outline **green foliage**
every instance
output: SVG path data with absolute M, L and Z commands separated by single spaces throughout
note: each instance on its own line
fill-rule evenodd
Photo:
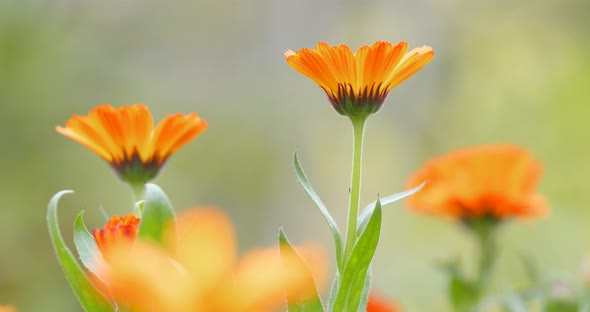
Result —
M 102 257 L 95 240 L 93 236 L 89 232 L 86 227 L 83 220 L 84 211 L 81 211 L 78 215 L 75 222 L 74 227 L 74 244 L 78 253 L 80 259 L 86 268 L 93 273 L 98 276 L 97 264 L 96 260 Z
M 420 185 L 412 189 L 391 195 L 379 200 L 381 203 L 381 207 L 398 201 L 414 194 L 420 190 L 428 182 L 424 182 Z M 365 228 L 371 215 L 372 215 L 374 208 L 378 202 L 376 200 L 365 207 L 359 219 L 358 226 L 358 231 L 359 235 Z
M 342 256 L 343 250 L 341 234 L 339 229 L 335 221 L 329 212 L 327 208 L 323 203 L 320 198 L 316 193 L 309 182 L 306 175 L 301 166 L 298 159 L 298 153 L 295 151 L 293 159 L 293 164 L 295 168 L 297 178 L 299 182 L 310 197 L 319 209 L 330 228 L 334 242 L 335 246 L 336 258 L 337 263 L 338 271 L 341 272 L 343 268 L 343 261 Z
M 455 310 L 459 312 L 467 312 L 474 311 L 473 309 L 479 301 L 481 295 L 478 286 L 476 282 L 463 276 L 463 275 L 460 271 L 460 264 L 458 260 L 454 260 L 442 265 L 448 275 L 449 280 L 448 283 L 448 297 Z
M 288 312 L 322 312 L 324 311 L 321 300 L 317 292 L 317 290 L 314 286 L 312 297 L 308 298 L 304 302 L 296 301 L 298 299 L 293 297 L 293 294 L 287 293 L 288 307 Z M 293 255 L 297 256 L 298 261 L 299 265 L 306 268 L 306 278 L 313 281 L 313 276 L 306 263 L 299 255 L 292 246 L 288 240 L 282 228 L 279 231 L 279 244 L 281 257 L 284 257 L 286 254 L 290 256 Z
M 138 236 L 139 237 L 161 243 L 163 239 L 164 228 L 170 221 L 174 219 L 174 212 L 171 204 L 163 190 L 155 184 L 149 184 L 145 185 L 145 190 L 141 221 Z
M 358 307 L 357 312 L 366 312 L 369 297 L 371 278 L 371 271 L 369 266 L 369 270 L 368 270 L 366 275 L 365 282 L 361 296 L 360 303 Z
M 334 303 L 334 311 L 356 311 L 361 304 L 362 296 L 365 289 L 369 287 L 367 280 L 368 271 L 378 243 L 381 229 L 382 213 L 381 205 L 378 200 L 365 230 L 360 235 L 352 250 L 351 255 L 347 260 L 340 281 L 337 294 Z
M 328 302 L 328 311 L 334 311 L 334 304 L 336 297 L 338 293 L 338 288 L 340 281 L 340 275 L 337 271 L 331 286 L 330 291 Z
M 58 222 L 57 211 L 58 201 L 64 194 L 73 193 L 72 191 L 61 191 L 54 195 L 48 206 L 47 218 L 50 236 L 59 262 L 70 285 L 80 303 L 85 311 L 100 312 L 111 312 L 116 310 L 109 302 L 106 297 L 97 290 L 88 278 L 65 243 L 60 231 Z
M 472 311 L 472 307 L 476 306 L 479 301 L 480 297 L 480 293 L 478 290 L 477 285 L 471 281 L 462 277 L 458 275 L 451 277 L 449 285 L 449 296 L 452 304 L 456 309 L 458 311 Z
M 560 299 L 552 299 L 554 300 L 549 300 L 546 304 L 545 308 L 545 312 L 578 312 L 579 308 L 577 302 L 573 301 L 574 300 Z

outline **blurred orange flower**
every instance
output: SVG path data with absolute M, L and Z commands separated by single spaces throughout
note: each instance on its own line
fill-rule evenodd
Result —
M 0 312 L 17 312 L 19 311 L 15 308 L 17 307 L 12 306 L 0 306 Z
M 112 166 L 122 179 L 132 184 L 138 184 L 142 185 L 155 177 L 168 157 L 207 128 L 207 122 L 198 117 L 196 113 L 185 115 L 179 113 L 167 116 L 154 128 L 153 118 L 148 108 L 142 104 L 128 105 L 117 108 L 104 104 L 91 110 L 87 116 L 76 115 L 70 118 L 65 127 L 56 126 L 56 131 L 85 146 L 107 161 Z
M 131 213 L 121 217 L 115 215 L 108 221 L 103 229 L 95 229 L 93 233 L 96 243 L 100 251 L 103 252 L 110 246 L 118 243 L 123 240 L 130 242 L 135 241 L 139 228 L 140 219 Z
M 335 47 L 321 41 L 314 49 L 305 48 L 295 52 L 289 50 L 285 53 L 287 64 L 304 75 L 314 80 L 326 93 L 331 103 L 338 113 L 348 116 L 365 116 L 377 112 L 381 107 L 389 91 L 411 76 L 427 64 L 434 56 L 433 48 L 425 46 L 408 51 L 408 44 L 402 41 L 395 45 L 388 42 L 379 41 L 370 46 L 363 46 L 353 53 L 349 47 L 343 44 Z
M 502 219 L 512 217 L 532 217 L 540 215 L 546 211 L 546 201 L 534 190 L 542 173 L 542 165 L 526 150 L 517 146 L 505 144 L 493 144 L 460 150 L 432 160 L 428 162 L 416 173 L 409 179 L 408 187 L 414 187 L 427 180 L 427 183 L 421 191 L 408 198 L 409 205 L 416 211 L 445 215 L 460 219 L 489 216 L 495 219 Z
M 195 209 L 179 213 L 175 226 L 169 226 L 166 231 L 164 247 L 146 241 L 138 240 L 131 246 L 127 243 L 110 246 L 107 251 L 108 265 L 103 265 L 101 274 L 117 302 L 136 311 L 215 312 L 256 312 L 271 311 L 284 306 L 286 288 L 291 293 L 301 294 L 302 298 L 310 294 L 314 282 L 306 278 L 296 258 L 287 256 L 281 259 L 278 248 L 255 249 L 238 258 L 236 254 L 237 245 L 232 224 L 221 211 L 213 209 Z M 299 250 L 311 266 L 319 270 L 316 276 L 322 279 L 325 274 L 325 260 L 322 253 L 312 247 Z
M 369 294 L 366 312 L 397 312 L 401 311 L 395 303 L 379 295 L 372 291 Z

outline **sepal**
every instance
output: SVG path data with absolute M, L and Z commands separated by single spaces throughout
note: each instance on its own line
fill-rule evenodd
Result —
M 300 184 L 301 184 L 305 191 L 314 202 L 319 209 L 330 228 L 335 245 L 336 259 L 339 273 L 343 268 L 343 261 L 342 256 L 343 250 L 341 234 L 338 226 L 328 210 L 314 190 L 308 180 L 306 175 L 301 166 L 298 159 L 298 153 L 294 152 L 293 163 L 296 173 L 297 178 Z

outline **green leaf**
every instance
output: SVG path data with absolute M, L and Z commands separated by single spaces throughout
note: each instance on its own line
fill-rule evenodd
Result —
M 327 208 L 323 203 L 319 197 L 315 192 L 308 180 L 306 175 L 301 166 L 298 159 L 298 153 L 294 152 L 293 164 L 295 168 L 297 178 L 299 182 L 302 186 L 306 192 L 314 202 L 319 209 L 330 228 L 333 238 L 335 244 L 335 248 L 338 271 L 342 271 L 343 267 L 342 254 L 343 251 L 341 234 L 337 225 L 335 221 L 329 212 Z
M 87 269 L 93 273 L 98 277 L 99 275 L 96 261 L 102 257 L 94 238 L 89 232 L 86 227 L 83 220 L 84 211 L 81 211 L 78 215 L 75 222 L 74 227 L 74 244 L 81 261 Z
M 288 312 L 322 312 L 324 311 L 321 300 L 314 285 L 312 296 L 303 302 L 297 301 L 297 298 L 293 297 L 293 294 L 287 293 L 288 307 Z M 291 254 L 296 256 L 300 266 L 305 268 L 306 279 L 313 281 L 313 276 L 309 268 L 305 262 L 295 250 L 290 243 L 287 238 L 282 228 L 281 228 L 279 232 L 279 243 L 281 258 L 288 254 Z
M 50 236 L 59 262 L 70 285 L 81 305 L 85 311 L 99 312 L 116 311 L 106 297 L 97 290 L 88 278 L 65 243 L 61 234 L 58 223 L 57 208 L 59 199 L 65 194 L 74 193 L 71 191 L 61 191 L 53 196 L 48 206 L 47 219 Z
M 381 202 L 378 200 L 365 229 L 360 236 L 353 248 L 351 255 L 346 264 L 336 298 L 334 304 L 334 311 L 357 311 L 361 303 L 361 298 L 364 291 L 367 280 L 368 270 L 378 244 L 380 233 L 382 217 Z
M 337 271 L 333 282 L 331 287 L 328 302 L 328 312 L 330 312 L 334 311 L 334 303 L 338 292 L 340 279 L 339 278 L 340 275 Z
M 381 203 L 381 207 L 400 200 L 414 194 L 420 190 L 428 182 L 424 182 L 420 185 L 412 189 L 406 191 L 391 195 L 379 200 Z M 376 200 L 365 207 L 359 218 L 358 226 L 358 230 L 359 236 L 365 228 L 374 208 L 377 202 Z
M 548 301 L 547 301 L 544 312 L 577 312 L 579 309 L 578 305 L 575 301 L 566 299 L 552 299 Z
M 363 291 L 361 297 L 359 308 L 358 307 L 357 312 L 366 312 L 367 308 L 369 294 L 370 290 L 371 275 L 371 271 L 370 268 L 367 272 L 364 286 L 363 287 Z
M 174 211 L 170 202 L 166 195 L 161 188 L 154 184 L 148 183 L 145 188 L 144 200 L 142 214 L 138 236 L 145 239 L 152 240 L 159 243 L 163 241 L 164 228 L 170 221 L 174 219 Z
M 449 288 L 449 292 L 450 300 L 453 305 L 457 311 L 469 311 L 473 309 L 477 304 L 479 300 L 480 295 L 476 284 L 471 281 L 466 279 L 459 275 L 456 275 L 451 277 Z

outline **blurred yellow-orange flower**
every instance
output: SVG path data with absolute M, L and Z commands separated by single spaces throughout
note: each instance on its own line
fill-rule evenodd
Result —
M 236 252 L 237 247 L 233 226 L 224 213 L 218 210 L 206 208 L 185 211 L 179 214 L 175 226 L 169 226 L 166 231 L 164 247 L 138 239 L 131 246 L 127 243 L 110 246 L 107 251 L 108 264 L 104 265 L 100 274 L 116 301 L 121 305 L 130 307 L 135 311 L 218 312 L 254 312 L 273 311 L 285 304 L 285 292 L 300 294 L 304 299 L 314 287 L 313 282 L 306 278 L 302 267 L 295 257 L 280 257 L 278 248 L 253 249 L 239 258 Z M 318 269 L 316 276 L 322 279 L 325 274 L 325 260 L 322 253 L 312 247 L 299 250 L 312 269 Z
M 167 116 L 154 128 L 153 118 L 148 108 L 142 104 L 127 105 L 117 108 L 104 104 L 91 110 L 86 117 L 77 115 L 70 118 L 65 127 L 56 126 L 56 131 L 87 147 L 109 163 L 122 179 L 132 184 L 138 184 L 142 185 L 155 177 L 169 156 L 193 139 L 207 128 L 207 122 L 199 117 L 196 113 L 185 115 L 179 113 Z
M 407 199 L 413 210 L 429 213 L 445 215 L 461 219 L 476 217 L 491 217 L 495 219 L 502 219 L 512 217 L 532 217 L 540 215 L 546 211 L 546 202 L 536 191 L 537 184 L 542 174 L 542 165 L 525 149 L 518 146 L 506 144 L 493 144 L 459 150 L 432 160 L 427 163 L 409 179 L 408 186 L 413 188 L 427 180 L 427 183 L 422 190 Z
M 140 219 L 133 214 L 131 213 L 121 217 L 115 215 L 107 222 L 103 229 L 96 229 L 92 232 L 100 252 L 104 252 L 109 246 L 120 243 L 121 241 L 132 242 L 136 239 L 139 228 Z
M 398 312 L 402 310 L 393 302 L 377 294 L 373 290 L 369 294 L 366 312 Z
M 314 49 L 305 48 L 295 52 L 288 50 L 285 54 L 287 63 L 294 69 L 315 81 L 326 93 L 331 103 L 338 113 L 348 116 L 365 116 L 377 112 L 381 107 L 389 91 L 411 76 L 427 64 L 434 56 L 433 48 L 425 46 L 408 51 L 408 44 L 402 41 L 395 45 L 388 42 L 379 41 L 370 46 L 363 46 L 353 53 L 347 45 L 332 46 L 323 42 L 318 43 Z
M 0 312 L 17 312 L 19 311 L 15 308 L 17 307 L 11 306 L 4 306 L 0 305 Z

